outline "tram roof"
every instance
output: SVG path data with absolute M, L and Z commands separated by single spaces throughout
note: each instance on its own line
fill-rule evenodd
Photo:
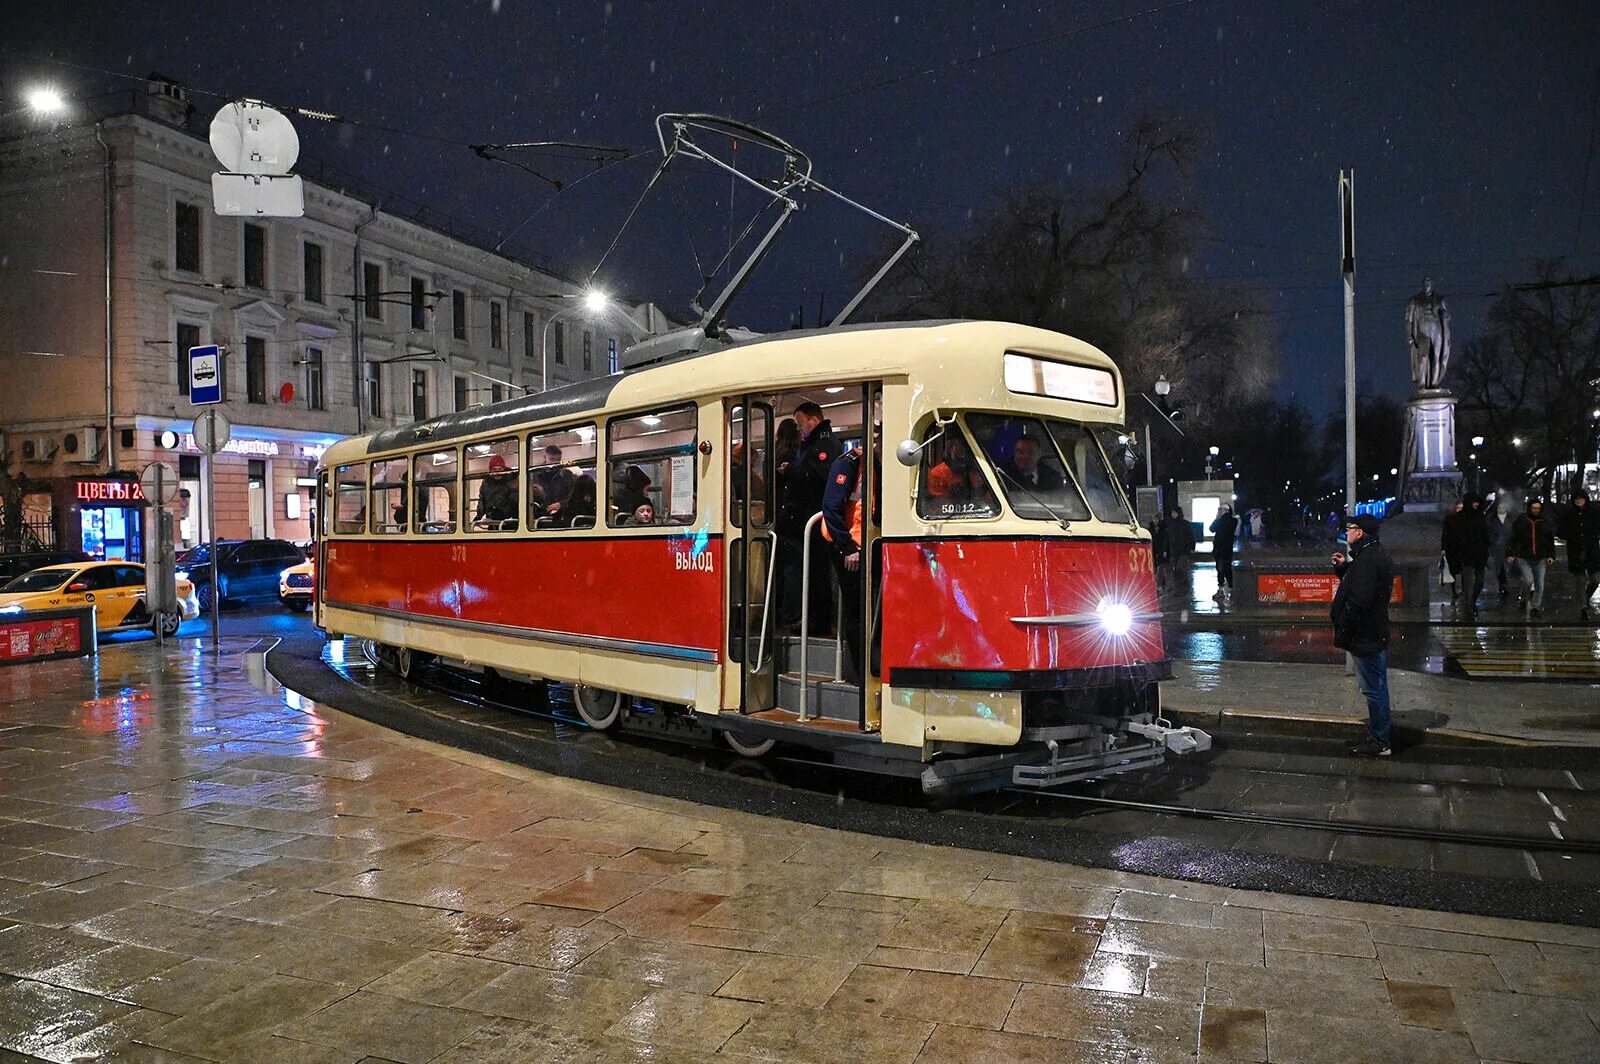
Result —
M 810 356 L 821 354 L 820 344 L 846 338 L 859 341 L 867 334 L 888 332 L 942 334 L 942 338 L 984 339 L 1006 346 L 1049 346 L 1069 348 L 1074 359 L 1116 370 L 1113 360 L 1093 346 L 1064 334 L 1013 323 L 952 319 L 870 323 L 773 333 L 706 350 L 668 357 L 625 369 L 619 373 L 530 394 L 498 403 L 385 429 L 365 437 L 366 446 L 357 453 L 370 454 L 459 439 L 502 430 L 511 431 L 531 423 L 566 419 L 603 410 L 623 386 L 651 378 L 661 379 L 687 362 L 710 361 L 721 365 L 757 348 L 796 347 L 792 354 L 798 374 L 811 377 L 821 373 L 849 376 L 907 368 L 909 348 L 898 344 L 890 358 L 881 356 L 863 364 L 857 344 L 848 344 L 836 367 L 825 360 L 805 361 Z M 682 398 L 722 389 L 719 375 L 709 374 L 688 390 L 680 389 Z M 750 385 L 749 367 L 741 367 L 734 379 L 741 388 Z M 759 352 L 764 363 L 775 359 L 769 350 Z M 671 397 L 639 395 L 640 400 L 658 400 Z M 356 439 L 334 447 L 342 451 Z

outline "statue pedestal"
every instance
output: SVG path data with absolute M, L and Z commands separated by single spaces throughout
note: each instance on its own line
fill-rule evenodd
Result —
M 1407 423 L 1398 498 L 1403 510 L 1409 512 L 1447 512 L 1462 494 L 1463 476 L 1457 465 L 1454 411 L 1457 399 L 1446 389 L 1425 389 L 1417 393 L 1407 404 Z

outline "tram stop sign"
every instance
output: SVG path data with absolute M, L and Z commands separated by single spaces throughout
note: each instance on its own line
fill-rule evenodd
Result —
M 140 485 L 145 499 L 157 506 L 164 506 L 175 497 L 179 487 L 177 471 L 168 463 L 156 462 L 148 465 L 140 472 Z

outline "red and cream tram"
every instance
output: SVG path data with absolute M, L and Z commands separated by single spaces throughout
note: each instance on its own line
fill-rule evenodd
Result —
M 1157 682 L 1167 676 L 1148 534 L 1138 526 L 1096 435 L 1123 421 L 1121 376 L 1105 354 L 1068 336 L 1008 323 L 955 322 L 850 326 L 761 337 L 583 383 L 343 441 L 328 449 L 319 474 L 322 522 L 316 594 L 317 624 L 330 633 L 375 642 L 384 660 L 406 675 L 429 656 L 518 679 L 572 684 L 577 710 L 595 728 L 611 727 L 646 700 L 653 716 L 719 732 L 736 751 L 757 757 L 777 741 L 825 749 L 838 764 L 918 776 L 930 792 L 1013 784 L 1040 786 L 1145 767 L 1210 740 L 1160 720 Z M 821 405 L 838 443 L 865 444 L 879 423 L 891 458 L 863 465 L 861 496 L 880 500 L 862 532 L 873 564 L 858 568 L 862 601 L 862 683 L 843 680 L 841 634 L 778 628 L 776 557 L 806 558 L 806 582 L 835 579 L 826 551 L 780 541 L 777 495 L 787 456 L 778 453 L 781 421 L 807 399 Z

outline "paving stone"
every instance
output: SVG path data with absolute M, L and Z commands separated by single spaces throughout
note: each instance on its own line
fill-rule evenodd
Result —
M 278 1026 L 274 1034 L 410 1064 L 423 1064 L 461 1041 L 486 1023 L 488 1017 L 468 1011 L 434 1006 L 359 990 L 337 1000 L 310 1015 Z
M 516 966 L 456 1001 L 456 1007 L 489 1015 L 512 1017 L 593 1036 L 602 1034 L 648 996 L 652 988 L 645 983 L 552 972 L 535 968 Z
M 1600 1060 L 1600 1031 L 1586 1013 L 1582 1003 L 1549 997 L 1465 989 L 1452 992 L 1474 1051 L 1484 1057 L 1527 1064 L 1575 1064 Z
M 1201 1011 L 1197 1005 L 1089 991 L 1071 987 L 1024 984 L 1004 1025 L 1007 1031 L 1085 1041 L 1129 1051 L 1171 1050 L 1191 1053 L 1198 1042 Z
M 1388 979 L 1433 985 L 1491 990 L 1504 990 L 1506 986 L 1493 960 L 1485 955 L 1385 944 L 1379 944 L 1378 956 Z
M 754 955 L 716 992 L 716 996 L 763 1003 L 770 1003 L 812 1008 L 820 1008 L 838 991 L 857 966 L 849 962 L 834 962 L 774 955 Z
M 1265 942 L 1269 948 L 1307 953 L 1332 954 L 1368 958 L 1376 956 L 1374 944 L 1365 923 L 1355 920 L 1345 920 L 1288 913 L 1270 912 L 1265 914 L 1264 926 Z
M 871 1015 L 845 1010 L 824 1013 L 778 1005 L 758 1006 L 743 1027 L 726 1042 L 724 1051 L 769 1060 L 805 1062 L 809 1064 L 860 1064 L 863 1060 L 881 1064 L 906 1064 L 915 1059 L 935 1026 L 925 1021 Z M 829 1017 L 826 1023 L 817 1022 L 824 1015 Z
M 1288 1014 L 1269 1009 L 1267 1020 L 1267 1042 L 1273 1064 L 1318 1064 L 1335 1059 L 1343 1064 L 1392 1064 L 1398 1060 L 1410 1064 L 1476 1064 L 1478 1057 L 1472 1044 L 1460 1033 L 1428 1030 L 1375 1019 L 1310 1014 L 1303 1012 Z
M 884 1015 L 926 1020 L 934 1022 L 995 1029 L 1002 1028 L 1020 987 L 1019 982 L 924 971 L 913 971 L 900 984 L 890 999 Z
M 714 1051 L 740 1029 L 761 1006 L 748 1002 L 657 988 L 605 1032 L 611 1037 L 642 1042 L 652 1046 L 677 1046 L 708 1052 Z

